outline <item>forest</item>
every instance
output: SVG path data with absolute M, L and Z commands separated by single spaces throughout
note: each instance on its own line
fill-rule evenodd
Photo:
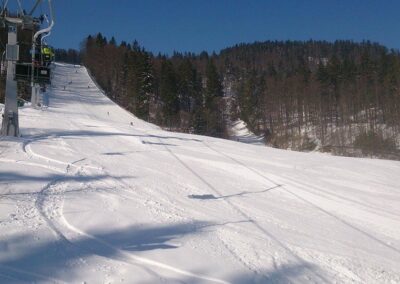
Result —
M 391 50 L 377 43 L 340 40 L 334 42 L 318 41 L 268 41 L 236 45 L 211 54 L 204 52 L 199 54 L 175 52 L 171 55 L 153 54 L 145 50 L 137 41 L 117 43 L 114 38 L 108 39 L 100 33 L 88 36 L 82 43 L 80 51 L 56 49 L 56 57 L 58 61 L 84 64 L 106 94 L 119 105 L 141 118 L 170 130 L 225 138 L 229 138 L 231 123 L 241 118 L 256 135 L 263 136 L 266 144 L 273 147 L 303 151 L 320 151 L 349 156 L 368 156 L 399 159 L 400 125 L 400 55 L 398 50 Z
M 398 157 L 400 122 L 399 103 L 400 55 L 397 50 L 389 50 L 378 43 L 343 41 L 328 42 L 322 41 L 271 41 L 241 44 L 222 50 L 219 54 L 203 52 L 199 54 L 176 52 L 170 56 L 149 53 L 136 42 L 117 44 L 114 38 L 107 40 L 101 33 L 86 38 L 80 52 L 81 59 L 110 98 L 139 117 L 172 130 L 228 138 L 230 122 L 241 118 L 255 134 L 264 136 L 266 144 L 274 147 L 304 151 L 317 150 L 352 156 L 368 155 L 392 158 Z

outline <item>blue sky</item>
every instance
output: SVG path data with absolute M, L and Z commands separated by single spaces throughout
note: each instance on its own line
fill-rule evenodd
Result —
M 203 50 L 214 51 L 242 42 L 248 42 L 268 40 L 295 40 L 320 39 L 332 41 L 336 39 L 352 39 L 356 41 L 367 39 L 379 42 L 391 48 L 400 48 L 400 0 L 394 0 L 229 0 L 107 0 L 53 0 L 56 11 L 56 25 L 52 38 L 48 41 L 56 47 L 69 48 L 78 48 L 81 41 L 89 34 L 101 32 L 108 37 L 114 36 L 119 41 L 124 40 L 131 43 L 135 38 L 148 50 L 154 52 L 171 53 L 173 50 L 199 52 Z

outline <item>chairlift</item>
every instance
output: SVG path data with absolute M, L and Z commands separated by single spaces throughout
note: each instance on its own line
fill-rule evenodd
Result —
M 36 83 L 40 85 L 46 84 L 50 84 L 50 76 L 51 72 L 49 67 L 47 66 L 35 66 L 34 64 L 33 73 L 34 83 Z M 16 70 L 15 79 L 18 81 L 30 82 L 32 77 L 32 63 L 17 63 L 16 66 Z
M 35 83 L 42 85 L 50 84 L 50 79 L 51 71 L 49 67 L 52 62 L 53 62 L 54 58 L 54 53 L 52 47 L 45 45 L 43 45 L 36 49 L 35 48 L 34 61 L 35 62 L 18 62 L 16 65 L 16 72 L 15 79 L 18 81 L 31 81 L 32 77 L 32 63 L 34 67 L 33 70 L 33 78 Z M 31 54 L 32 56 L 32 49 Z
M 36 28 L 40 27 L 45 19 L 50 26 L 46 28 L 38 31 L 34 34 L 33 40 L 34 44 L 29 56 L 32 60 L 27 61 L 27 58 L 23 58 L 13 59 L 16 61 L 15 72 L 15 80 L 25 82 L 32 82 L 44 86 L 50 83 L 50 79 L 51 71 L 49 67 L 54 60 L 54 52 L 51 47 L 41 41 L 41 36 L 44 32 L 49 34 L 54 24 L 51 0 L 48 0 L 50 9 L 51 18 L 51 22 L 48 20 L 46 15 L 42 15 L 39 17 L 32 16 L 33 12 L 42 1 L 37 0 L 30 13 L 25 13 L 20 6 L 20 12 L 15 16 L 11 15 L 3 6 L 2 17 L 0 17 L 0 27 L 6 24 L 6 21 L 17 21 L 21 25 L 22 29 L 35 31 Z M 7 70 L 7 56 L 2 55 L 0 69 L 1 74 Z M 39 41 L 40 42 L 35 49 L 35 43 Z M 32 49 L 35 51 L 33 55 Z
M 50 33 L 54 25 L 54 16 L 52 4 L 52 0 L 47 0 L 49 6 L 49 10 L 51 18 L 46 28 L 40 29 L 40 27 L 46 17 L 36 18 L 33 16 L 36 10 L 43 0 L 36 0 L 32 8 L 27 13 L 22 7 L 21 0 L 17 0 L 18 7 L 19 9 L 17 13 L 9 13 L 8 8 L 8 0 L 3 0 L 0 9 L 0 27 L 7 28 L 8 32 L 8 40 L 5 54 L 1 59 L 2 63 L 7 61 L 7 70 L 5 100 L 5 106 L 0 135 L 19 137 L 18 104 L 22 105 L 23 101 L 17 99 L 17 93 L 18 87 L 15 81 L 31 82 L 32 92 L 32 101 L 36 106 L 38 101 L 36 92 L 39 86 L 43 88 L 50 83 L 50 70 L 47 64 L 45 65 L 42 59 L 43 56 L 39 56 L 39 60 L 35 60 L 35 52 L 31 53 L 31 59 L 29 63 L 27 58 L 19 58 L 19 46 L 16 38 L 18 28 L 32 30 L 34 33 L 32 39 L 32 50 L 35 51 L 37 42 L 41 34 Z M 25 48 L 21 51 L 25 54 Z

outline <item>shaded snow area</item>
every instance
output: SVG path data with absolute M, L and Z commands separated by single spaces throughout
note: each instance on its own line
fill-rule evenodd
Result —
M 0 139 L 0 283 L 23 283 L 27 282 L 54 283 L 311 283 L 400 283 L 400 163 L 394 161 L 333 157 L 321 154 L 293 152 L 206 137 L 166 132 L 131 115 L 106 98 L 90 79 L 85 68 L 58 64 L 49 97 L 49 107 L 43 110 L 27 107 L 20 110 L 21 139 Z
M 239 142 L 256 145 L 265 145 L 264 139 L 262 136 L 258 136 L 256 135 L 248 129 L 247 124 L 243 121 L 239 119 L 231 123 L 231 126 L 229 130 L 229 135 L 230 139 Z

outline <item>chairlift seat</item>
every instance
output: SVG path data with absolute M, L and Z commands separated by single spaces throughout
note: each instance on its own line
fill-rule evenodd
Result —
M 18 63 L 17 62 L 16 67 L 15 79 L 18 81 L 30 82 L 31 81 L 32 71 L 32 64 L 30 63 Z M 34 82 L 40 84 L 50 84 L 50 76 L 51 72 L 50 68 L 43 66 L 35 66 L 34 69 Z

